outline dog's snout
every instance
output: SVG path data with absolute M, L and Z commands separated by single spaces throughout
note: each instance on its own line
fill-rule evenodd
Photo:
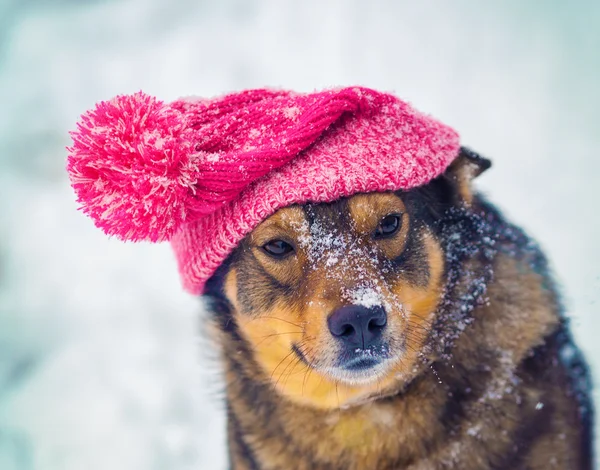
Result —
M 387 314 L 382 306 L 367 307 L 359 305 L 349 305 L 341 308 L 333 312 L 328 319 L 328 326 L 332 335 L 347 344 L 348 346 L 366 348 L 376 343 L 385 327 L 387 323 Z

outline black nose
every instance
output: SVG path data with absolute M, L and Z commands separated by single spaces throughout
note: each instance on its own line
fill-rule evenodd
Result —
M 366 348 L 372 345 L 380 338 L 381 334 L 387 323 L 387 316 L 383 306 L 376 306 L 368 308 L 360 305 L 349 305 L 341 308 L 333 312 L 328 319 L 328 326 L 330 331 L 333 336 L 343 341 L 348 345 L 352 347 L 357 347 Z

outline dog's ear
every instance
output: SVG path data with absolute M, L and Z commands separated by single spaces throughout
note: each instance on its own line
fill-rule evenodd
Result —
M 491 161 L 485 158 L 465 147 L 461 147 L 458 157 L 454 160 L 445 172 L 445 176 L 451 180 L 455 185 L 459 196 L 466 204 L 470 205 L 473 199 L 472 180 L 491 167 Z

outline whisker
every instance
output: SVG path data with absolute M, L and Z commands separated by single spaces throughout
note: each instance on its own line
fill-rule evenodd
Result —
M 301 329 L 303 332 L 304 328 L 304 327 L 291 321 L 283 319 L 278 317 L 272 316 L 259 316 L 259 317 L 251 319 L 250 322 L 255 321 L 267 319 L 272 319 L 284 322 L 297 327 Z
M 271 382 L 273 379 L 274 375 L 276 371 L 287 358 L 295 352 L 292 349 L 278 364 L 273 370 L 271 374 Z
M 308 369 L 309 369 L 307 373 L 305 375 L 303 381 L 302 390 L 302 394 L 304 397 L 304 391 L 306 383 L 311 374 L 314 369 L 315 368 L 311 365 Z M 310 354 L 312 354 L 313 350 L 311 349 L 308 351 L 306 351 Z M 306 355 L 303 351 L 303 353 L 306 357 Z
M 271 337 L 284 335 L 295 334 L 300 333 L 298 332 L 295 331 L 291 332 L 287 332 L 275 333 L 264 336 L 261 339 L 258 343 L 256 343 L 255 347 L 259 346 L 259 345 L 267 339 Z
M 277 379 L 276 386 L 277 386 L 279 382 L 286 373 L 289 367 L 293 364 L 292 368 L 284 381 L 283 385 L 284 387 L 288 379 L 293 373 L 298 364 L 303 364 L 302 360 L 301 360 L 300 356 L 296 355 L 296 357 L 294 361 L 288 363 Z M 307 340 L 312 337 L 307 337 L 302 340 L 296 345 L 298 349 L 302 350 L 301 348 L 307 344 Z M 291 353 L 295 353 L 296 352 L 292 349 Z M 289 354 L 283 359 L 285 360 L 290 354 Z M 299 372 L 297 373 L 302 373 L 302 370 Z
M 294 371 L 299 364 L 303 365 L 299 357 L 295 360 L 293 367 L 290 370 L 285 379 L 283 385 L 284 388 L 290 378 L 294 373 Z M 302 368 L 299 372 L 295 372 L 297 373 L 301 373 L 303 369 Z M 304 367 L 306 367 L 305 364 Z
M 279 376 L 277 381 L 275 385 L 277 386 L 282 378 L 284 377 L 286 372 L 290 366 L 290 365 L 294 364 L 294 365 L 291 370 L 292 372 L 295 367 L 295 365 L 299 362 L 299 358 L 297 356 L 295 360 L 293 360 L 289 361 L 282 372 Z M 282 386 L 285 386 L 287 379 L 283 382 Z M 290 376 L 286 377 L 289 378 L 289 377 Z

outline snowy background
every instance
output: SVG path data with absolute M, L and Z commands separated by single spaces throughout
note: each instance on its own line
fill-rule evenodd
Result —
M 493 159 L 494 168 L 479 180 L 479 185 L 511 218 L 534 234 L 549 254 L 561 285 L 579 343 L 600 378 L 600 222 L 598 217 L 600 152 L 600 1 L 525 2 L 324 0 L 287 1 L 33 0 L 0 0 L 0 470 L 168 470 L 225 468 L 224 431 L 218 369 L 202 331 L 201 302 L 182 292 L 169 246 L 130 245 L 107 239 L 77 210 L 64 168 L 68 135 L 81 113 L 100 100 L 141 89 L 168 101 L 183 95 L 211 96 L 230 90 L 268 85 L 308 91 L 325 86 L 359 84 L 394 92 L 459 130 L 463 142 Z

